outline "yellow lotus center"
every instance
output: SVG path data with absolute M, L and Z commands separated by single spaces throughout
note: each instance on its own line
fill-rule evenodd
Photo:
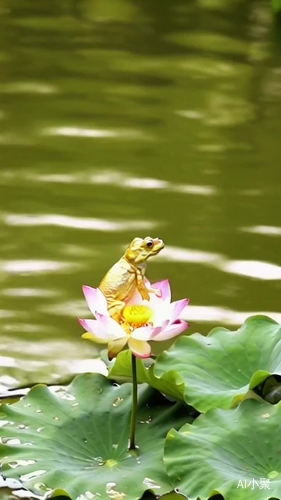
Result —
M 148 306 L 144 305 L 128 305 L 124 307 L 122 314 L 124 321 L 129 325 L 135 328 L 142 326 L 148 323 L 151 318 L 152 318 L 153 314 L 153 312 Z

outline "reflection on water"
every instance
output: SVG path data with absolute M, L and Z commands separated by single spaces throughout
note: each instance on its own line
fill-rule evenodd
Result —
M 33 94 L 31 95 L 38 94 L 53 94 L 58 92 L 56 88 L 46 83 L 40 82 L 33 82 L 29 81 L 23 82 L 18 82 L 10 81 L 6 83 L 0 83 L 0 93 L 17 94 Z
M 59 292 L 54 290 L 43 289 L 35 288 L 9 288 L 2 290 L 1 294 L 8 296 L 13 296 L 32 297 L 51 297 L 59 295 Z
M 18 226 L 51 226 L 66 227 L 78 229 L 85 229 L 99 231 L 119 231 L 138 230 L 151 228 L 155 225 L 153 222 L 128 220 L 124 221 L 112 221 L 104 219 L 82 218 L 54 214 L 38 215 L 25 215 L 20 214 L 16 215 L 8 215 L 4 217 L 4 220 L 7 225 Z
M 165 250 L 148 264 L 148 276 L 152 281 L 167 277 L 171 280 L 174 298 L 189 296 L 191 301 L 184 314 L 190 325 L 189 332 L 207 331 L 218 323 L 236 327 L 249 314 L 263 311 L 280 321 L 280 208 L 281 192 L 280 175 L 281 75 L 280 27 L 274 18 L 268 1 L 184 0 L 133 3 L 126 0 L 93 0 L 54 2 L 10 0 L 9 7 L 0 11 L 1 108 L 0 113 L 0 215 L 1 345 L 0 378 L 3 388 L 30 384 L 37 381 L 58 382 L 80 371 L 92 369 L 91 359 L 97 356 L 96 346 L 80 340 L 81 330 L 75 318 L 87 313 L 81 291 L 81 284 L 97 285 L 106 271 L 121 255 L 124 248 L 133 237 L 150 235 L 162 237 L 166 244 Z
M 177 262 L 189 262 L 205 264 L 212 265 L 219 265 L 226 258 L 222 255 L 213 253 L 194 249 L 187 249 L 178 247 L 174 247 L 166 246 L 164 252 L 158 256 L 165 260 L 169 260 Z
M 179 262 L 187 262 L 200 263 L 205 265 L 212 266 L 224 272 L 243 275 L 258 279 L 267 280 L 281 280 L 281 266 L 266 262 L 260 261 L 229 260 L 224 256 L 219 254 L 192 249 L 185 249 L 174 247 L 166 247 L 165 251 L 158 257 L 164 260 L 169 260 Z
M 258 313 L 255 311 L 246 311 L 240 312 L 221 307 L 203 306 L 189 306 L 184 312 L 182 316 L 186 321 L 200 322 L 204 321 L 214 323 L 217 325 L 240 325 L 250 316 L 256 315 Z M 268 311 L 259 311 L 258 314 L 269 316 L 276 321 L 281 323 L 281 313 L 274 312 Z
M 240 230 L 251 233 L 258 234 L 273 236 L 281 236 L 281 227 L 271 226 L 254 226 L 250 227 L 245 227 Z
M 94 129 L 74 127 L 56 127 L 52 128 L 46 129 L 42 131 L 42 135 L 53 135 L 69 137 L 99 138 L 122 138 L 126 140 L 132 139 L 145 138 L 144 134 L 140 131 L 128 129 L 129 130 L 110 130 Z M 151 140 L 151 135 L 148 139 Z
M 24 174 L 24 179 L 29 181 L 35 182 L 60 183 L 91 184 L 115 186 L 121 188 L 152 190 L 154 189 L 161 190 L 172 191 L 176 193 L 183 193 L 201 196 L 212 196 L 218 193 L 216 186 L 205 185 L 179 184 L 158 178 L 144 177 L 134 177 L 115 171 L 109 170 L 104 170 L 93 174 L 87 174 L 87 172 L 83 172 L 68 174 L 52 174 L 48 175 L 28 174 Z M 24 220 L 24 216 L 19 217 L 11 214 L 4 217 L 5 224 L 16 224 L 18 217 L 18 221 Z M 6 178 L 11 180 L 20 176 L 20 172 L 15 172 L 13 176 L 12 172 L 7 172 Z M 106 228 L 106 221 L 103 219 L 102 223 Z M 32 216 L 26 216 L 26 220 L 30 220 Z
M 34 259 L 30 260 L 13 260 L 0 263 L 0 271 L 8 273 L 33 273 L 52 272 L 56 272 L 70 268 L 73 268 L 74 264 L 63 262 L 43 260 L 37 260 Z
M 32 337 L 32 329 L 28 331 L 13 328 L 8 337 L 6 332 L 2 334 L 3 344 L 1 351 L 4 354 L 0 356 L 0 365 L 2 368 L 0 375 L 0 393 L 8 395 L 8 388 L 25 387 L 40 382 L 53 384 L 62 381 L 68 381 L 74 373 L 96 372 L 106 375 L 107 371 L 105 363 L 101 360 L 96 358 L 97 354 L 95 346 L 89 348 L 86 342 L 81 342 L 78 336 L 77 341 L 65 341 L 54 338 L 53 340 L 44 338 L 44 351 L 42 354 L 42 345 L 39 340 L 27 338 L 22 340 L 17 340 L 17 336 L 21 336 L 30 332 Z
M 118 137 L 118 133 L 113 131 L 108 130 L 88 129 L 84 129 L 76 127 L 58 127 L 56 128 L 51 128 L 44 131 L 43 133 L 47 135 L 57 135 L 73 137 L 79 137 L 98 138 L 105 137 L 103 138 L 110 137 Z
M 264 280 L 281 280 L 281 267 L 270 263 L 258 261 L 249 261 L 251 260 L 243 261 L 244 260 L 238 261 L 233 261 L 227 262 L 223 265 L 223 269 L 227 272 L 238 274 Z

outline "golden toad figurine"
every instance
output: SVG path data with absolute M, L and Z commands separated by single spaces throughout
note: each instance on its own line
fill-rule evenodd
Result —
M 149 293 L 159 294 L 159 290 L 152 288 L 147 288 L 145 281 L 146 262 L 148 258 L 157 254 L 164 248 L 164 244 L 161 239 L 148 237 L 143 238 L 135 237 L 132 241 L 122 257 L 108 271 L 100 283 L 99 288 L 106 298 L 110 316 L 119 322 L 122 316 L 122 311 L 126 303 L 132 296 L 137 289 L 144 300 L 149 300 Z

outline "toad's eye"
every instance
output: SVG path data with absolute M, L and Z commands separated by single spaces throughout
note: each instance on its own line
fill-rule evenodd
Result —
M 152 241 L 148 241 L 150 242 L 147 242 L 146 246 L 148 247 L 152 247 L 153 246 L 153 242 Z

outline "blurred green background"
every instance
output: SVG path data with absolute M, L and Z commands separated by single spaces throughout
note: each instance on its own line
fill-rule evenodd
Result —
M 166 247 L 163 253 L 149 262 L 147 275 L 152 280 L 170 278 L 175 299 L 188 296 L 191 301 L 183 316 L 191 323 L 188 332 L 205 332 L 218 323 L 235 329 L 249 313 L 264 312 L 280 320 L 281 257 L 280 252 L 281 224 L 280 142 L 281 120 L 281 23 L 268 0 L 8 0 L 0 0 L 0 217 L 1 228 L 0 265 L 1 294 L 0 373 L 1 391 L 38 382 L 59 383 L 76 373 L 103 367 L 94 360 L 98 353 L 94 345 L 80 339 L 81 329 L 75 316 L 90 317 L 81 292 L 82 283 L 97 286 L 106 271 L 121 255 L 125 246 L 135 236 L 157 236 L 164 239 Z

